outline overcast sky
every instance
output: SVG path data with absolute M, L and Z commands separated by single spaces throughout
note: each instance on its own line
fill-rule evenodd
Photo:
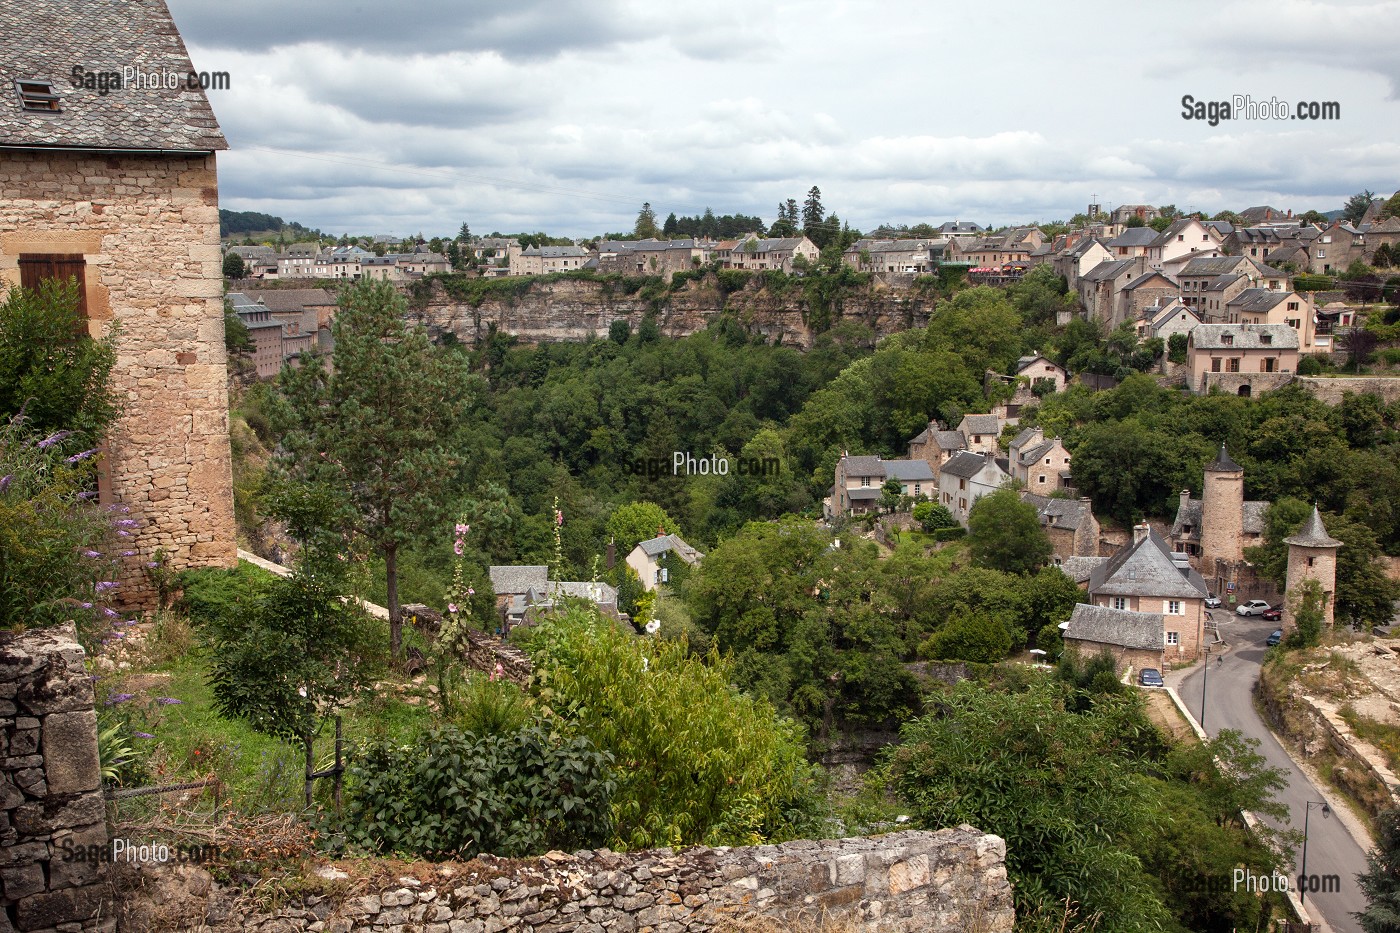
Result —
M 744 212 L 773 221 L 778 201 L 820 186 L 826 207 L 857 227 L 958 219 L 989 223 L 1067 219 L 1091 202 L 1166 204 L 1212 212 L 1267 203 L 1282 208 L 1332 210 L 1363 187 L 1389 195 L 1400 181 L 1400 4 L 1237 0 L 1051 3 L 813 2 L 808 3 L 515 0 L 506 3 L 285 0 L 168 0 L 198 70 L 230 72 L 232 88 L 208 95 L 232 149 L 219 159 L 223 207 L 273 213 L 329 232 L 449 234 L 466 219 L 475 233 L 545 230 L 555 235 L 583 236 L 630 228 L 644 200 L 659 213 Z M 1183 119 L 1181 97 L 1339 101 L 1341 121 L 1197 122 Z

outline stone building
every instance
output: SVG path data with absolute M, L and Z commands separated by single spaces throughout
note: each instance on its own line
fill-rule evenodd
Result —
M 1177 513 L 1170 531 L 1170 540 L 1174 551 L 1185 553 L 1216 593 L 1258 591 L 1261 583 L 1251 566 L 1244 561 L 1244 549 L 1262 544 L 1267 501 L 1243 499 L 1244 471 L 1228 454 L 1223 443 L 1216 458 L 1203 469 L 1202 498 L 1192 498 L 1188 489 L 1181 492 Z
M 103 64 L 140 63 L 143 69 L 187 75 L 193 68 L 163 0 L 135 0 L 119 4 L 80 4 L 38 0 L 6 7 L 0 32 L 0 57 L 13 80 L 0 91 L 0 281 L 33 287 L 46 278 L 77 279 L 83 313 L 94 336 L 119 323 L 112 381 L 125 410 L 110 436 L 101 463 L 100 495 L 104 502 L 127 507 L 135 522 L 121 594 L 132 602 L 150 594 L 140 564 L 162 548 L 174 568 L 232 565 L 236 559 L 228 421 L 216 152 L 228 147 L 202 90 L 127 86 L 102 94 L 66 80 L 75 63 Z
M 1296 588 L 1306 579 L 1317 580 L 1323 592 L 1323 606 L 1324 624 L 1330 628 L 1334 622 L 1337 550 L 1343 543 L 1327 535 L 1318 508 L 1314 506 L 1311 516 L 1297 533 L 1285 539 L 1288 549 L 1286 588 L 1283 610 L 1283 626 L 1292 627 L 1292 604 Z
M 1062 624 L 1062 634 L 1066 651 L 1077 651 L 1084 659 L 1106 651 L 1114 658 L 1120 676 L 1129 668 L 1140 670 L 1145 668 L 1162 669 L 1165 646 L 1164 621 L 1162 613 L 1121 610 L 1081 603 L 1076 605 L 1068 622 Z
M 1115 610 L 1160 614 L 1163 628 L 1164 660 L 1167 664 L 1192 661 L 1198 657 L 1204 640 L 1206 616 L 1204 602 L 1208 594 L 1205 581 L 1180 552 L 1173 554 L 1164 538 L 1145 524 L 1134 526 L 1133 541 L 1119 549 L 1107 562 L 1094 568 L 1089 579 L 1088 592 L 1093 605 Z

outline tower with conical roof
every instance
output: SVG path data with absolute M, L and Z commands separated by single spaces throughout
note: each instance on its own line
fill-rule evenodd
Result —
M 1288 549 L 1287 572 L 1283 613 L 1283 625 L 1287 628 L 1293 625 L 1291 608 L 1296 588 L 1306 579 L 1318 580 L 1324 595 L 1323 610 L 1325 626 L 1332 627 L 1334 620 L 1334 610 L 1337 550 L 1343 543 L 1327 534 L 1318 509 L 1315 505 L 1310 516 L 1297 533 L 1285 539 Z
M 1217 457 L 1205 467 L 1203 482 L 1200 540 L 1202 573 L 1209 579 L 1217 574 L 1217 561 L 1233 564 L 1243 561 L 1243 527 L 1244 509 L 1243 486 L 1243 468 L 1231 459 L 1223 442 Z

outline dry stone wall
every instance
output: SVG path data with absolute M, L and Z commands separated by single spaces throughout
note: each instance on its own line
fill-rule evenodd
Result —
M 205 919 L 214 933 L 241 931 L 300 933 L 490 933 L 509 929 L 521 933 L 721 933 L 734 922 L 770 917 L 778 930 L 806 921 L 836 920 L 849 929 L 895 933 L 1010 933 L 1015 918 L 1004 862 L 1005 846 L 1001 838 L 963 826 L 936 832 L 907 831 L 882 836 L 740 848 L 663 849 L 624 854 L 608 852 L 552 853 L 538 859 L 515 861 L 484 857 L 464 865 L 439 867 L 429 880 L 408 876 L 375 893 L 305 896 L 272 913 L 248 914 L 238 909 L 230 891 L 214 888 Z
M 90 331 L 100 335 L 112 320 L 119 324 L 112 384 L 125 410 L 110 439 L 103 467 L 108 477 L 104 498 L 128 508 L 139 525 L 132 534 L 121 597 L 135 601 L 151 595 L 140 566 L 162 548 L 176 567 L 233 564 L 235 548 L 216 170 L 213 155 L 103 154 L 9 151 L 0 160 L 0 282 L 18 283 L 21 255 L 82 255 Z
M 451 332 L 458 340 L 473 346 L 487 338 L 493 328 L 529 343 L 579 341 L 594 337 L 606 337 L 614 320 L 626 320 L 635 331 L 650 312 L 663 335 L 677 337 L 699 332 L 726 309 L 736 314 L 740 322 L 773 341 L 780 339 L 783 345 L 809 349 L 816 336 L 806 322 L 807 310 L 800 293 L 777 297 L 755 284 L 725 297 L 712 278 L 705 278 L 654 302 L 635 295 L 623 295 L 602 282 L 568 279 L 548 279 L 535 282 L 520 294 L 488 297 L 478 306 L 453 298 L 436 282 L 426 298 L 415 303 L 417 317 L 435 336 Z M 935 301 L 910 290 L 878 285 L 843 296 L 832 321 L 857 321 L 870 327 L 880 337 L 926 324 Z
M 0 896 L 0 933 L 71 933 L 116 930 L 104 901 L 107 886 L 100 876 L 101 862 L 88 856 L 105 850 L 108 842 L 100 780 L 93 687 L 72 625 L 5 637 L 0 643 Z
M 1357 394 L 1375 394 L 1389 404 L 1400 399 L 1400 377 L 1298 377 L 1297 382 L 1311 394 L 1320 400 L 1332 405 L 1340 404 L 1345 393 L 1349 392 Z

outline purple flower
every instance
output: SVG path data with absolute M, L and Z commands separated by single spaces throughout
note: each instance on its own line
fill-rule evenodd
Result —
M 85 491 L 78 494 L 79 498 L 85 500 L 91 500 L 97 498 L 98 493 L 91 491 Z
M 67 437 L 73 432 L 64 430 L 56 433 L 43 440 L 38 442 L 37 447 L 40 449 L 46 449 L 58 443 Z
M 116 532 L 118 536 L 122 537 L 127 538 L 131 537 L 130 532 L 123 529 Z
M 119 614 L 109 607 L 103 607 L 102 611 L 105 617 L 110 618 L 116 618 Z
M 96 559 L 102 556 L 100 552 L 90 549 L 85 549 L 81 551 L 82 556 L 91 559 Z
M 182 704 L 182 701 L 178 699 L 169 697 L 158 697 L 154 699 L 158 704 L 165 705 L 178 705 Z
M 116 520 L 112 523 L 114 527 L 121 528 L 135 528 L 139 526 L 138 520 L 127 518 Z
M 466 534 L 469 530 L 469 525 L 461 523 L 457 523 L 455 526 L 455 532 L 458 537 Z
M 146 739 L 153 739 L 156 737 L 154 735 L 149 733 L 143 732 L 132 732 L 133 736 L 137 738 Z
M 461 539 L 457 539 L 454 543 L 453 551 L 456 555 L 461 556 L 464 551 L 464 543 Z
M 129 700 L 133 699 L 134 695 L 127 693 L 113 695 L 106 700 L 106 705 L 113 705 L 129 701 Z
M 7 490 L 13 478 L 13 474 L 8 474 L 0 478 L 0 492 Z
M 125 550 L 121 552 L 121 557 L 132 557 L 137 555 L 137 552 L 132 550 Z
M 151 562 L 147 562 L 145 566 L 152 569 L 155 569 L 159 567 L 159 563 L 153 561 Z
M 93 604 L 90 602 L 82 602 L 80 604 L 83 609 L 89 609 L 93 608 Z
M 117 588 L 120 584 L 113 581 L 100 581 L 95 584 L 95 588 L 97 592 L 105 592 L 109 590 Z
M 73 455 L 69 457 L 65 458 L 65 463 L 74 464 L 96 453 L 98 449 L 94 448 Z
M 476 594 L 474 588 L 468 586 L 467 592 L 468 596 Z
M 453 603 L 448 603 L 448 611 L 451 613 L 455 613 L 459 610 L 457 604 Z

